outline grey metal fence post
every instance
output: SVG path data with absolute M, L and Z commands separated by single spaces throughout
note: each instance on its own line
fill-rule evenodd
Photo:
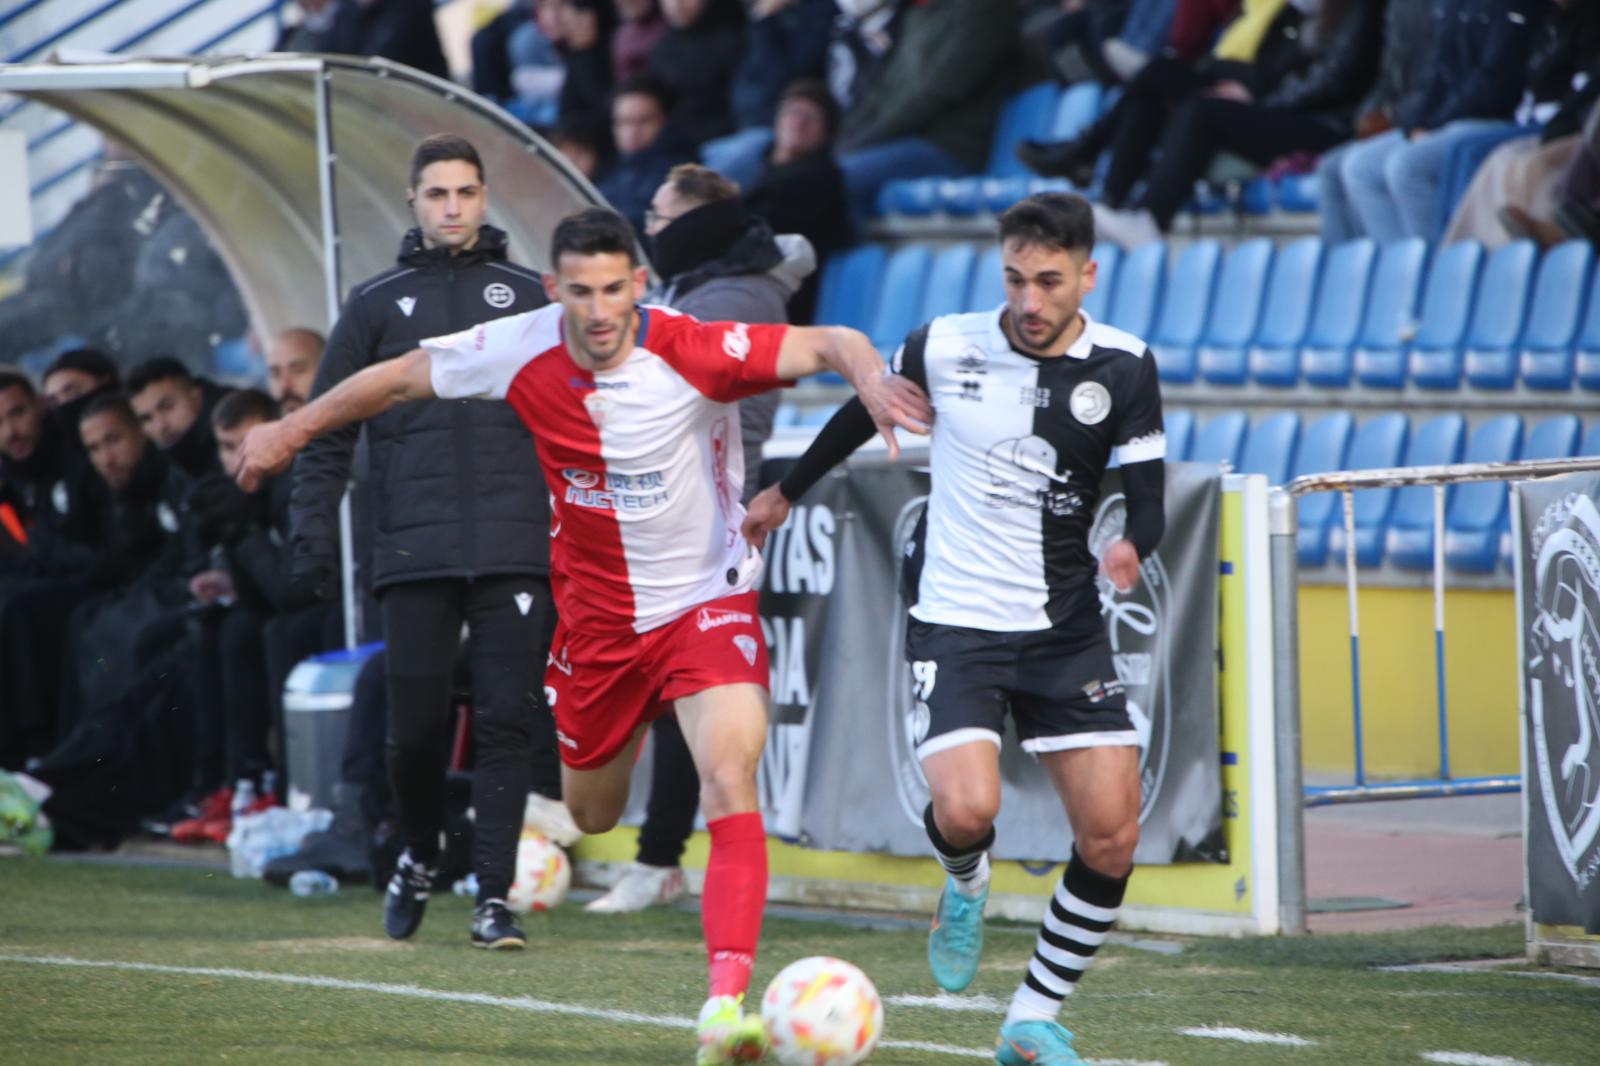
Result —
M 1273 610 L 1273 645 L 1275 716 L 1275 762 L 1279 879 L 1279 915 L 1281 931 L 1292 936 L 1306 933 L 1306 902 L 1303 791 L 1298 651 L 1298 609 L 1297 500 L 1281 487 L 1270 490 L 1268 512 Z

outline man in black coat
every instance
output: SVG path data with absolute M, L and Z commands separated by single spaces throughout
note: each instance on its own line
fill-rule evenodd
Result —
M 385 929 L 395 939 L 409 938 L 420 924 L 440 853 L 452 670 L 463 620 L 471 631 L 468 659 L 474 698 L 474 863 L 479 885 L 471 941 L 488 948 L 521 948 L 526 941 L 506 906 L 529 786 L 550 797 L 560 794 L 553 725 L 543 701 L 543 667 L 554 620 L 548 577 L 548 493 L 532 462 L 532 438 L 508 406 L 432 400 L 402 405 L 365 424 L 377 511 L 370 573 L 383 618 L 390 709 L 388 765 L 400 826 L 408 843 L 386 895 Z M 317 396 L 363 368 L 415 348 L 421 339 L 463 330 L 483 320 L 530 311 L 548 302 L 538 274 L 507 261 L 505 233 L 484 224 L 488 187 L 475 147 L 458 136 L 438 135 L 422 140 L 412 158 L 409 192 L 418 227 L 405 235 L 397 266 L 355 287 L 329 339 L 313 392 Z M 338 572 L 338 506 L 348 478 L 356 427 L 323 437 L 305 450 L 294 467 L 292 563 L 297 584 L 333 593 Z

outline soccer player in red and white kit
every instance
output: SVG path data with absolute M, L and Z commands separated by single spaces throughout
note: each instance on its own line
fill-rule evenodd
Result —
M 545 677 L 564 762 L 564 798 L 580 828 L 594 834 L 614 827 L 624 807 L 638 745 L 650 721 L 674 708 L 694 758 L 711 839 L 702 903 L 711 992 L 699 1021 L 699 1063 L 754 1061 L 766 1050 L 760 1018 L 742 1011 L 766 896 L 767 854 L 754 777 L 766 735 L 767 652 L 756 611 L 761 558 L 740 535 L 743 474 L 736 400 L 830 367 L 850 380 L 893 450 L 895 425 L 924 434 L 931 412 L 919 391 L 904 388 L 857 330 L 701 322 L 663 308 L 636 304 L 648 281 L 626 220 L 596 207 L 566 218 L 555 229 L 546 288 L 555 304 L 429 341 L 405 355 L 368 367 L 282 420 L 254 428 L 243 443 L 234 472 L 246 489 L 281 470 L 311 438 L 405 402 L 433 397 L 507 400 L 529 426 L 552 497 L 552 584 L 561 619 Z

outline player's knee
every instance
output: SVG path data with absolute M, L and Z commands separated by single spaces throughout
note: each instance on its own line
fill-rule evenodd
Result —
M 1126 875 L 1133 867 L 1133 858 L 1139 836 L 1138 820 L 1134 819 L 1123 825 L 1083 832 L 1075 841 L 1075 847 L 1081 859 L 1096 871 L 1110 877 L 1120 877 Z
M 620 819 L 623 807 L 610 802 L 569 796 L 565 801 L 576 825 L 584 834 L 589 835 L 607 832 L 615 827 Z
M 705 816 L 709 819 L 750 809 L 755 790 L 753 769 L 738 761 L 729 761 L 707 768 L 700 776 L 701 801 Z
M 949 798 L 943 803 L 934 801 L 935 821 L 947 841 L 956 846 L 965 846 L 981 840 L 987 835 L 998 813 L 998 801 L 976 795 L 966 795 Z

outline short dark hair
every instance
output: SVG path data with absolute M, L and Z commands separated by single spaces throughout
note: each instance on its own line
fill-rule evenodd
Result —
M 676 94 L 670 85 L 662 79 L 654 75 L 646 73 L 637 75 L 627 79 L 617 86 L 611 96 L 611 103 L 626 95 L 646 95 L 655 98 L 664 114 L 670 114 L 676 102 Z
M 740 189 L 737 183 L 714 170 L 699 163 L 684 163 L 674 166 L 668 173 L 666 182 L 678 196 L 702 204 L 739 199 Z
M 630 267 L 638 265 L 635 233 L 627 219 L 612 209 L 603 207 L 591 207 L 563 218 L 554 231 L 551 249 L 551 263 L 558 267 L 562 254 L 571 253 L 580 255 L 623 254 L 629 258 Z
M 116 362 L 103 352 L 90 348 L 80 348 L 66 351 L 57 356 L 47 367 L 41 378 L 47 378 L 53 374 L 65 370 L 82 372 L 102 380 L 106 384 L 117 384 L 119 380 L 119 370 Z
M 119 390 L 108 389 L 95 394 L 86 404 L 79 417 L 80 426 L 87 420 L 100 414 L 113 413 L 124 419 L 136 430 L 140 428 L 138 418 L 125 394 Z
M 420 181 L 422 171 L 431 164 L 444 161 L 462 161 L 470 164 L 476 169 L 480 183 L 486 183 L 484 166 L 476 147 L 463 136 L 442 133 L 428 136 L 419 142 L 414 149 L 411 159 L 409 187 L 416 188 Z
M 0 393 L 16 387 L 22 389 L 29 398 L 36 398 L 37 392 L 33 383 L 26 374 L 18 368 L 8 365 L 0 365 Z
M 818 78 L 800 78 L 788 83 L 782 91 L 778 101 L 779 108 L 792 99 L 806 101 L 818 107 L 823 113 L 830 137 L 836 132 L 840 116 L 840 111 L 838 103 L 825 82 Z
M 1048 192 L 1025 197 L 999 216 L 999 239 L 1002 245 L 1012 240 L 1072 251 L 1092 252 L 1095 241 L 1093 208 L 1084 197 L 1068 193 Z
M 213 410 L 211 419 L 214 429 L 230 430 L 251 419 L 270 422 L 280 417 L 279 405 L 266 393 L 256 388 L 246 388 L 228 392 L 218 401 Z
M 189 385 L 194 384 L 194 378 L 187 366 L 177 359 L 169 356 L 157 356 L 146 360 L 136 365 L 128 374 L 125 385 L 128 397 L 136 396 L 148 387 L 161 381 L 176 380 Z

